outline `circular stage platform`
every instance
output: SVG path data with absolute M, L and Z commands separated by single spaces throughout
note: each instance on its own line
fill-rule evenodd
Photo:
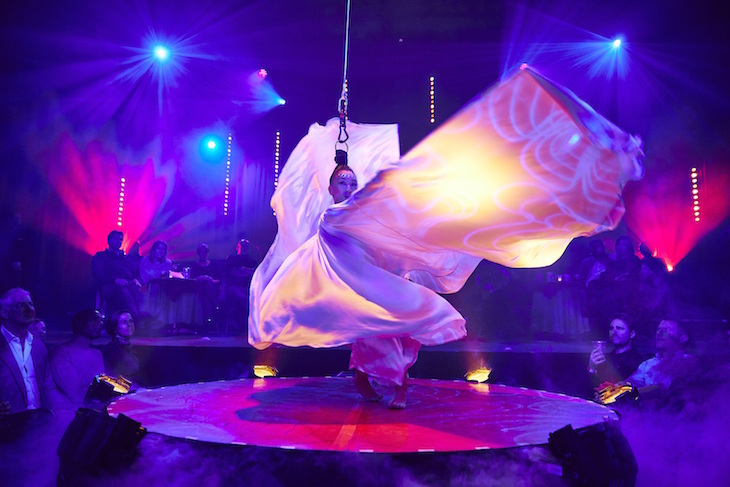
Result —
M 245 445 L 293 450 L 380 453 L 462 452 L 547 444 L 550 433 L 569 425 L 576 429 L 618 419 L 613 410 L 585 400 L 560 394 L 499 385 L 437 380 L 410 379 L 406 410 L 388 410 L 388 396 L 376 403 L 364 402 L 355 390 L 351 377 L 320 377 L 316 378 L 283 378 L 249 379 L 191 384 L 142 391 L 117 399 L 106 409 L 111 416 L 123 414 L 139 422 L 150 432 L 169 437 L 223 444 Z

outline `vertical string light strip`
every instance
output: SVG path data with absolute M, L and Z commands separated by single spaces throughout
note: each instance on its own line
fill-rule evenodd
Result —
M 694 221 L 699 223 L 700 219 L 700 215 L 699 192 L 699 186 L 698 181 L 699 173 L 696 167 L 692 167 L 691 172 L 692 193 L 693 201 L 693 207 Z
M 117 226 L 122 228 L 123 222 L 124 198 L 125 192 L 125 185 L 126 181 L 125 177 L 121 177 L 120 180 L 119 203 L 118 208 L 118 215 Z
M 227 142 L 226 167 L 225 188 L 224 193 L 224 197 L 223 212 L 224 216 L 228 216 L 229 210 L 230 183 L 231 156 L 231 152 L 232 136 L 229 132 Z
M 274 162 L 274 190 L 278 189 L 279 171 L 280 151 L 280 147 L 281 135 L 279 130 L 276 133 L 275 143 Z M 274 210 L 273 214 L 276 215 L 276 213 Z
M 430 123 L 433 124 L 435 123 L 435 77 L 431 75 L 430 80 Z

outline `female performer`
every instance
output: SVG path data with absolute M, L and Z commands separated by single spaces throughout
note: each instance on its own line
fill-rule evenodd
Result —
M 348 124 L 351 169 L 337 168 L 329 185 L 319 162 L 327 159 L 339 128 L 334 120 L 325 127 L 313 126 L 288 159 L 272 201 L 280 227 L 276 239 L 253 278 L 250 297 L 249 342 L 258 349 L 277 343 L 292 346 L 330 347 L 351 344 L 351 367 L 356 369 L 356 388 L 368 401 L 380 398 L 369 385 L 368 376 L 397 387 L 391 408 L 404 408 L 407 373 L 421 345 L 437 345 L 462 338 L 466 335 L 464 318 L 438 293 L 458 292 L 482 258 L 510 267 L 539 267 L 549 265 L 559 258 L 573 237 L 594 234 L 616 226 L 624 212 L 620 194 L 626 181 L 642 177 L 640 141 L 624 133 L 571 94 L 526 68 L 483 93 L 400 159 L 395 127 Z M 350 193 L 356 184 L 355 172 L 367 182 L 358 192 Z

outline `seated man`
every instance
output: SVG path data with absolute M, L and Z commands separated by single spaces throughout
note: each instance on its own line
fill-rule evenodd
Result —
M 197 247 L 196 252 L 199 258 L 190 265 L 190 277 L 199 281 L 201 281 L 201 285 L 203 313 L 206 323 L 212 323 L 214 319 L 214 311 L 218 305 L 220 296 L 221 267 L 215 262 L 208 259 L 209 249 L 208 245 L 204 243 L 200 243 Z
M 14 288 L 4 293 L 0 298 L 0 368 L 0 417 L 4 415 L 34 409 L 54 407 L 55 389 L 48 364 L 48 353 L 43 341 L 28 332 L 28 328 L 35 319 L 35 309 L 29 293 L 21 288 Z
M 134 271 L 134 265 L 127 257 L 121 249 L 124 234 L 120 231 L 114 230 L 108 234 L 108 248 L 95 254 L 92 259 L 92 271 L 99 291 L 106 305 L 106 312 L 110 314 L 123 309 L 129 310 L 133 316 L 138 317 L 138 306 L 140 282 Z
M 208 244 L 202 243 L 197 246 L 196 252 L 198 256 L 198 259 L 190 265 L 190 277 L 196 279 L 209 280 L 213 282 L 219 282 L 221 278 L 221 271 L 218 265 L 214 262 L 208 259 L 209 249 Z
M 624 380 L 632 374 L 643 361 L 645 357 L 632 347 L 636 332 L 632 320 L 624 315 L 620 315 L 611 321 L 609 329 L 609 341 L 613 349 L 608 354 L 600 346 L 595 348 L 591 353 L 588 366 L 589 373 L 593 375 L 593 381 L 595 386 L 608 382 L 613 384 Z
M 684 349 L 689 340 L 687 331 L 678 320 L 671 319 L 664 319 L 658 325 L 655 338 L 656 348 L 656 356 L 641 363 L 635 372 L 626 381 L 638 389 L 639 396 L 645 399 L 657 399 L 662 400 L 667 397 L 670 389 L 677 382 L 687 382 L 697 377 L 700 371 L 700 364 L 698 359 L 694 356 L 685 352 Z
M 52 353 L 50 362 L 53 379 L 58 389 L 59 395 L 59 408 L 74 410 L 84 404 L 84 398 L 96 375 L 104 373 L 104 362 L 102 352 L 90 346 L 93 340 L 99 338 L 103 325 L 102 317 L 99 311 L 95 309 L 88 309 L 76 313 L 72 320 L 73 336 L 70 341 L 58 346 Z
M 221 304 L 224 310 L 224 320 L 232 319 L 236 327 L 244 328 L 247 320 L 248 309 L 249 289 L 252 277 L 258 263 L 250 254 L 250 241 L 244 238 L 237 243 L 236 253 L 227 257 L 225 267 L 225 273 L 223 277 L 221 291 Z M 233 320 L 232 313 L 238 314 Z

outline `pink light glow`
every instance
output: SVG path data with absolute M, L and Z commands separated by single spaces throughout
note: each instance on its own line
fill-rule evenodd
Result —
M 670 273 L 704 236 L 720 224 L 730 213 L 730 196 L 726 190 L 730 181 L 730 173 L 725 162 L 719 160 L 718 163 L 706 166 L 701 186 L 702 204 L 702 219 L 696 221 L 693 211 L 691 184 L 688 180 L 686 170 L 679 168 L 671 172 L 641 181 L 629 187 L 624 193 L 627 211 L 626 224 L 639 241 L 643 241 L 655 255 L 664 261 L 667 268 Z
M 172 187 L 172 175 L 159 170 L 152 157 L 139 157 L 146 162 L 141 165 L 126 161 L 120 161 L 116 153 L 107 149 L 98 141 L 91 142 L 83 149 L 79 147 L 69 134 L 65 133 L 59 137 L 58 141 L 40 155 L 46 168 L 48 180 L 63 206 L 49 210 L 48 221 L 41 225 L 42 229 L 55 235 L 77 248 L 90 254 L 106 248 L 107 234 L 113 229 L 120 228 L 124 233 L 123 249 L 127 249 L 145 233 Z M 124 170 L 124 217 L 122 227 L 118 226 L 120 207 L 120 181 L 122 166 Z M 66 215 L 71 215 L 71 222 Z

